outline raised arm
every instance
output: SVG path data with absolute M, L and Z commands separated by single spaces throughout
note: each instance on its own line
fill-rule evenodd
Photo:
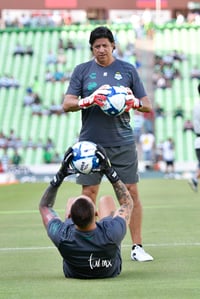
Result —
M 120 206 L 116 211 L 114 215 L 114 217 L 118 216 L 124 218 L 127 224 L 129 224 L 132 211 L 133 207 L 133 201 L 131 196 L 126 186 L 120 179 L 117 173 L 112 167 L 109 160 L 103 147 L 99 145 L 97 145 L 97 147 L 96 154 L 99 159 L 102 172 L 105 174 L 112 185 L 120 205 Z
M 55 202 L 59 186 L 61 185 L 65 177 L 69 175 L 70 171 L 69 164 L 73 156 L 72 148 L 70 147 L 65 154 L 60 168 L 51 181 L 49 186 L 48 187 L 45 191 L 40 201 L 39 205 L 39 209 L 43 222 L 44 226 L 47 228 L 48 223 L 53 219 L 55 218 L 59 218 L 59 217 L 53 209 L 53 206 Z
M 55 202 L 56 197 L 58 189 L 58 187 L 54 187 L 50 184 L 46 190 L 45 191 L 40 201 L 39 205 L 39 209 L 42 219 L 44 226 L 47 228 L 48 223 L 54 218 L 59 218 L 59 217 L 56 212 L 52 208 Z

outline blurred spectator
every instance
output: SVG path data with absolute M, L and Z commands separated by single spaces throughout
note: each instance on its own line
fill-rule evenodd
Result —
M 178 52 L 177 50 L 173 50 L 171 54 L 171 56 L 172 56 L 174 60 L 181 61 L 183 61 L 187 59 L 186 55 L 181 51 Z
M 34 52 L 32 47 L 33 46 L 29 45 L 26 47 L 25 54 L 26 54 L 30 56 L 33 56 Z
M 23 46 L 18 42 L 15 47 L 13 53 L 14 56 L 19 55 L 21 56 L 28 55 L 32 56 L 33 54 L 33 49 L 31 45 L 26 46 L 28 47 Z
M 158 117 L 164 117 L 165 115 L 165 111 L 163 107 L 162 107 L 158 104 L 156 104 L 154 111 L 155 109 L 155 116 Z
M 163 160 L 163 142 L 161 141 L 159 142 L 157 142 L 155 148 L 155 163 L 159 162 Z
M 63 49 L 64 51 L 64 43 L 62 38 L 60 37 L 58 41 L 58 50 Z
M 54 81 L 56 81 L 65 82 L 66 80 L 66 78 L 64 72 L 56 68 L 54 74 L 53 72 L 53 77 Z
M 184 122 L 183 129 L 184 132 L 189 131 L 194 131 L 193 124 L 191 120 L 189 119 L 188 119 Z
M 73 42 L 71 41 L 73 40 L 68 39 L 66 44 L 65 49 L 67 50 L 72 49 L 70 50 L 75 50 L 76 48 Z
M 38 11 L 33 11 L 29 13 L 25 14 L 24 13 L 20 15 L 17 12 L 15 15 L 7 13 L 4 17 L 3 21 L 6 28 L 16 27 L 19 28 L 26 28 L 47 27 L 59 27 L 64 25 L 62 24 L 69 25 L 72 23 L 72 18 L 69 12 L 63 12 L 51 10 L 45 11 L 40 11 L 36 10 Z M 87 20 L 85 19 L 82 21 L 84 22 Z
M 6 148 L 7 146 L 7 138 L 5 134 L 4 134 L 2 130 L 0 133 L 0 148 Z
M 10 75 L 5 74 L 3 77 L 0 77 L 0 88 L 2 87 L 6 88 L 10 88 L 14 87 L 15 88 L 19 88 L 20 86 L 20 84 L 18 80 L 12 76 Z
M 60 114 L 64 113 L 62 106 L 62 104 L 59 104 L 61 105 L 55 103 L 55 101 L 52 101 L 50 106 L 49 109 L 49 114 L 52 115 L 54 114 L 58 115 L 62 115 Z
M 12 16 L 7 12 L 5 16 L 4 15 L 4 19 L 5 27 L 10 28 L 10 27 L 14 27 L 14 21 Z
M 162 57 L 162 67 L 164 65 L 168 65 L 169 66 L 173 65 L 174 60 L 173 57 L 170 53 L 168 53 Z
M 141 134 L 140 139 L 141 148 L 143 156 L 143 160 L 148 163 L 149 166 L 152 165 L 154 156 L 155 142 L 155 138 L 154 134 L 150 131 L 149 131 Z
M 36 149 L 36 145 L 31 137 L 29 137 L 26 143 L 25 147 L 27 148 Z
M 163 66 L 162 68 L 162 72 L 166 80 L 170 80 L 170 81 L 175 79 L 176 78 L 180 78 L 182 77 L 179 70 L 172 65 L 168 66 Z
M 34 95 L 34 101 L 32 105 L 31 104 L 32 111 L 32 115 L 36 115 L 40 116 L 44 115 L 48 115 L 49 113 L 48 109 L 46 109 L 43 107 L 41 98 L 37 93 L 35 94 Z
M 11 161 L 10 162 L 10 158 L 9 158 L 7 149 L 6 147 L 3 151 L 2 155 L 1 155 L 0 159 L 2 166 L 3 172 L 7 172 L 9 166 Z
M 174 111 L 174 115 L 173 113 L 174 118 L 178 117 L 182 117 L 183 119 L 184 115 L 184 111 L 182 107 L 180 106 L 176 107 L 176 109 Z
M 41 81 L 40 81 L 38 76 L 36 76 L 38 75 L 34 76 L 34 79 L 31 85 L 31 87 L 34 93 L 36 93 L 36 94 L 41 92 Z
M 53 141 L 49 136 L 48 138 L 45 145 L 44 146 L 45 149 L 49 150 L 54 149 L 55 146 Z
M 177 25 L 181 25 L 185 22 L 185 18 L 183 14 L 177 11 L 176 14 L 176 23 Z
M 19 22 L 19 27 L 25 28 L 29 28 L 31 23 L 31 19 L 29 15 L 28 14 L 24 14 L 25 13 L 21 14 L 21 15 L 18 20 Z
M 32 104 L 32 114 L 40 114 L 42 110 L 42 103 L 41 98 L 38 94 L 34 94 L 34 102 Z
M 67 62 L 66 55 L 63 49 L 59 49 L 57 57 L 57 63 L 60 64 L 65 64 Z
M 157 88 L 165 89 L 171 87 L 171 83 L 169 79 L 168 81 L 163 74 L 161 74 L 157 73 L 157 78 L 155 78 L 155 74 L 153 78 L 154 78 L 154 84 L 155 84 Z
M 17 137 L 15 141 L 15 147 L 16 149 L 20 149 L 24 147 L 24 144 L 21 137 Z
M 54 54 L 52 50 L 49 50 L 46 56 L 46 60 L 45 58 L 46 65 L 55 64 L 57 64 L 57 57 L 55 53 Z
M 42 138 L 39 138 L 37 142 L 35 144 L 36 148 L 43 148 L 43 142 Z
M 7 148 L 15 148 L 15 141 L 16 143 L 15 139 L 10 138 L 12 137 L 7 137 Z
M 54 77 L 52 72 L 51 74 L 51 72 L 48 68 L 45 73 L 45 81 L 48 82 L 54 82 Z
M 21 155 L 19 154 L 17 150 L 15 150 L 11 160 L 11 163 L 16 166 L 17 166 L 21 163 L 22 159 Z
M 16 140 L 16 134 L 14 129 L 10 129 L 9 133 L 9 137 L 13 140 Z
M 52 158 L 52 163 L 61 163 L 62 161 L 62 156 L 57 152 L 55 152 Z
M 200 79 L 200 68 L 196 65 L 194 66 L 193 67 L 190 72 L 190 78 L 193 79 Z
M 25 94 L 23 102 L 23 106 L 29 106 L 33 104 L 35 99 L 35 96 L 33 92 L 32 88 L 27 88 L 26 90 L 26 94 Z
M 52 163 L 53 159 L 53 155 L 51 149 L 50 149 L 47 147 L 44 148 L 43 159 L 44 163 L 48 164 Z
M 25 54 L 25 50 L 24 46 L 23 46 L 18 42 L 15 47 L 13 53 L 14 56 L 18 55 L 23 56 Z
M 166 166 L 165 172 L 168 178 L 174 175 L 174 168 L 175 150 L 175 146 L 174 142 L 172 138 L 168 138 L 167 140 L 163 142 L 162 146 L 163 156 L 163 161 L 165 162 L 165 166 Z

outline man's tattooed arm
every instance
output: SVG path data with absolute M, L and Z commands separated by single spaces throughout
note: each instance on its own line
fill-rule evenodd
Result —
M 117 182 L 113 184 L 113 187 L 116 195 L 119 202 L 120 206 L 116 212 L 115 212 L 114 216 L 119 216 L 125 219 L 128 225 L 129 223 L 133 207 L 133 200 L 127 188 L 124 183 L 120 180 L 117 181 Z
M 49 221 L 53 219 L 54 218 L 60 218 L 52 208 L 55 202 L 56 197 L 58 189 L 57 187 L 54 187 L 50 185 L 45 191 L 40 201 L 39 206 L 40 213 L 42 217 L 43 222 L 45 227 L 47 227 Z

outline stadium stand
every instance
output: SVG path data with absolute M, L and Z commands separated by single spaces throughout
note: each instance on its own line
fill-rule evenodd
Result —
M 155 135 L 158 144 L 169 137 L 174 139 L 176 147 L 176 162 L 189 161 L 195 161 L 193 146 L 194 135 L 191 131 L 185 132 L 183 130 L 184 121 L 187 119 L 192 119 L 192 108 L 195 102 L 198 98 L 197 90 L 198 80 L 196 79 L 190 79 L 190 71 L 193 65 L 199 65 L 200 57 L 200 53 L 197 46 L 200 42 L 200 27 L 188 25 L 182 26 L 164 26 L 158 27 L 155 36 L 155 54 L 163 56 L 170 53 L 175 50 L 185 54 L 186 59 L 181 62 L 177 61 L 175 63 L 179 69 L 182 76 L 182 78 L 177 78 L 173 80 L 171 88 L 161 89 L 155 89 L 155 102 L 160 104 L 166 112 L 166 118 L 157 118 L 155 121 Z M 177 106 L 181 106 L 185 112 L 184 118 L 173 118 L 173 111 Z
M 58 66 L 60 70 L 69 74 L 77 64 L 90 59 L 91 55 L 88 44 L 89 34 L 94 27 L 92 25 L 84 26 L 74 26 L 64 28 L 14 29 L 0 30 L 1 55 L 0 66 L 0 76 L 7 74 L 12 74 L 20 83 L 20 88 L 0 88 L 0 129 L 7 135 L 13 127 L 17 136 L 21 137 L 24 144 L 31 138 L 35 144 L 41 139 L 44 144 L 49 137 L 52 138 L 55 144 L 55 151 L 62 154 L 68 146 L 75 142 L 80 128 L 80 113 L 70 113 L 59 115 L 41 115 L 43 116 L 32 115 L 31 107 L 23 107 L 23 100 L 25 93 L 27 87 L 33 85 L 36 75 L 38 79 L 37 91 L 41 97 L 43 105 L 47 110 L 53 99 L 57 105 L 61 103 L 61 98 L 67 87 L 68 81 L 64 82 L 45 82 L 45 75 L 46 69 L 45 58 L 50 48 L 57 54 L 59 38 L 66 40 L 72 40 L 76 46 L 75 50 L 65 50 L 67 58 L 66 64 Z M 166 25 L 157 28 L 155 34 L 155 54 L 163 56 L 175 50 L 182 52 L 187 58 L 181 62 L 175 60 L 175 64 L 183 77 L 174 79 L 170 88 L 163 89 L 155 88 L 154 102 L 160 104 L 166 112 L 166 117 L 155 118 L 155 133 L 157 144 L 171 136 L 175 141 L 176 157 L 176 161 L 191 161 L 195 160 L 193 148 L 192 144 L 194 137 L 192 132 L 184 132 L 183 127 L 184 121 L 191 118 L 192 107 L 198 96 L 196 89 L 198 79 L 190 79 L 189 75 L 190 71 L 194 65 L 199 65 L 200 58 L 200 54 L 197 47 L 200 43 L 200 27 L 187 25 L 183 26 Z M 20 150 L 25 165 L 43 163 L 43 150 L 41 147 L 33 148 L 22 147 Z M 114 25 L 112 29 L 120 41 L 120 46 L 124 49 L 129 40 L 134 41 L 135 36 L 132 26 L 120 24 Z M 31 45 L 34 51 L 33 56 L 13 56 L 13 50 L 18 41 L 25 46 Z M 185 112 L 184 118 L 173 118 L 173 111 L 178 106 L 182 106 Z M 49 70 L 54 71 L 54 66 L 51 66 Z
M 80 113 L 70 113 L 58 115 L 32 115 L 31 107 L 23 107 L 23 100 L 27 87 L 33 87 L 35 78 L 38 77 L 37 90 L 42 99 L 42 105 L 47 110 L 53 99 L 57 105 L 61 103 L 61 98 L 67 87 L 68 81 L 64 82 L 45 82 L 45 76 L 46 68 L 45 59 L 49 49 L 58 54 L 58 41 L 61 36 L 65 41 L 72 40 L 76 47 L 74 51 L 70 49 L 65 51 L 67 58 L 66 64 L 57 66 L 62 71 L 70 73 L 77 64 L 90 59 L 91 55 L 88 43 L 89 35 L 94 26 L 93 25 L 83 26 L 72 26 L 64 28 L 58 28 L 20 29 L 9 29 L 0 31 L 1 56 L 0 65 L 0 76 L 4 74 L 11 74 L 20 81 L 20 88 L 0 88 L 0 124 L 1 130 L 5 135 L 9 134 L 10 129 L 14 129 L 16 135 L 21 138 L 24 146 L 18 150 L 23 159 L 23 163 L 27 165 L 43 163 L 43 149 L 37 146 L 31 147 L 26 147 L 27 142 L 31 139 L 35 145 L 41 139 L 44 145 L 48 138 L 52 138 L 55 145 L 55 151 L 61 154 L 65 151 L 67 147 L 75 142 L 80 129 L 80 124 L 81 120 Z M 130 39 L 134 40 L 135 35 L 132 26 L 119 25 L 114 27 L 115 32 L 123 37 L 124 46 Z M 33 48 L 33 56 L 26 55 L 22 56 L 19 55 L 13 56 L 13 52 L 14 48 L 18 42 L 24 46 L 31 45 Z M 51 65 L 50 70 L 53 72 L 55 68 Z M 13 150 L 9 148 L 10 155 Z M 4 151 L 0 148 L 0 152 Z

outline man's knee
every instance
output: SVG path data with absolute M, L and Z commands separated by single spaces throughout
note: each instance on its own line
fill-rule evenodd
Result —
M 82 189 L 82 194 L 87 196 L 91 198 L 94 203 L 96 202 L 97 192 L 98 194 L 99 185 L 93 185 L 91 186 L 83 186 Z

